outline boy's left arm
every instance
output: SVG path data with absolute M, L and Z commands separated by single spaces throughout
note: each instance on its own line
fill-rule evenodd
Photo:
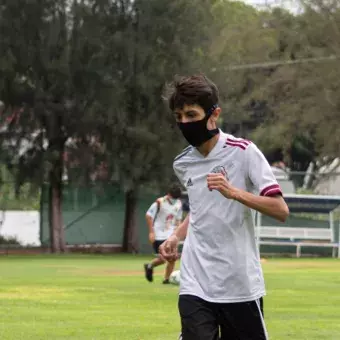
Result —
M 261 151 L 252 143 L 245 151 L 245 176 L 248 178 L 259 193 L 259 195 L 257 195 L 235 187 L 227 180 L 223 174 L 219 174 L 213 173 L 208 175 L 207 180 L 208 188 L 211 190 L 217 190 L 227 198 L 235 200 L 245 205 L 250 208 L 258 211 L 263 214 L 267 215 L 283 222 L 285 221 L 289 214 L 288 206 L 282 196 L 282 192 L 271 169 L 271 168 Z

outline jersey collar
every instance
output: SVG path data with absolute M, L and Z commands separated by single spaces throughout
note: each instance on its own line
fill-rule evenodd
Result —
M 219 129 L 219 137 L 217 142 L 213 148 L 210 152 L 205 158 L 195 147 L 193 148 L 195 153 L 199 158 L 203 158 L 207 159 L 211 157 L 223 147 L 227 135 L 224 133 Z
M 177 201 L 177 199 L 172 202 L 169 196 L 167 195 L 166 194 L 166 199 L 170 205 L 175 205 Z

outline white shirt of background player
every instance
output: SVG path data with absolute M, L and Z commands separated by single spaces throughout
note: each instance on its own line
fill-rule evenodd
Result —
M 151 205 L 146 214 L 151 217 L 154 221 L 153 227 L 155 236 L 155 240 L 160 241 L 165 240 L 173 233 L 175 229 L 182 220 L 182 205 L 181 200 L 169 198 L 167 194 L 166 196 L 160 198 L 155 202 Z

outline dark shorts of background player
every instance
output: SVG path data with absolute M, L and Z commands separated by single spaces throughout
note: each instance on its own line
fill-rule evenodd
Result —
M 211 303 L 191 295 L 180 295 L 178 305 L 181 318 L 182 328 L 182 337 L 179 339 L 188 340 L 268 340 L 263 317 L 263 298 L 254 301 L 238 303 Z
M 165 240 L 155 240 L 153 244 L 153 247 L 155 254 L 159 254 L 159 248 L 161 244 L 165 242 Z

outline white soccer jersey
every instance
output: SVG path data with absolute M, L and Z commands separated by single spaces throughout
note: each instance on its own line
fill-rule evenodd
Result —
M 151 205 L 146 214 L 154 219 L 154 224 L 155 240 L 165 240 L 172 234 L 175 229 L 177 225 L 182 219 L 182 205 L 181 200 L 178 199 L 171 201 L 168 196 L 165 196 L 160 198 L 155 202 Z
M 260 259 L 255 237 L 255 227 L 251 209 L 236 201 L 226 198 L 216 190 L 210 191 L 207 186 L 207 174 L 215 172 L 220 172 L 224 174 L 233 186 L 246 191 L 265 196 L 281 194 L 281 190 L 273 174 L 270 166 L 261 151 L 251 142 L 228 135 L 220 131 L 219 140 L 206 158 L 200 154 L 196 148 L 189 146 L 174 160 L 174 170 L 180 181 L 187 189 L 190 207 L 190 219 L 188 231 L 181 258 L 181 271 L 180 294 L 195 295 L 207 301 L 225 303 L 252 301 L 265 295 L 265 288 Z

